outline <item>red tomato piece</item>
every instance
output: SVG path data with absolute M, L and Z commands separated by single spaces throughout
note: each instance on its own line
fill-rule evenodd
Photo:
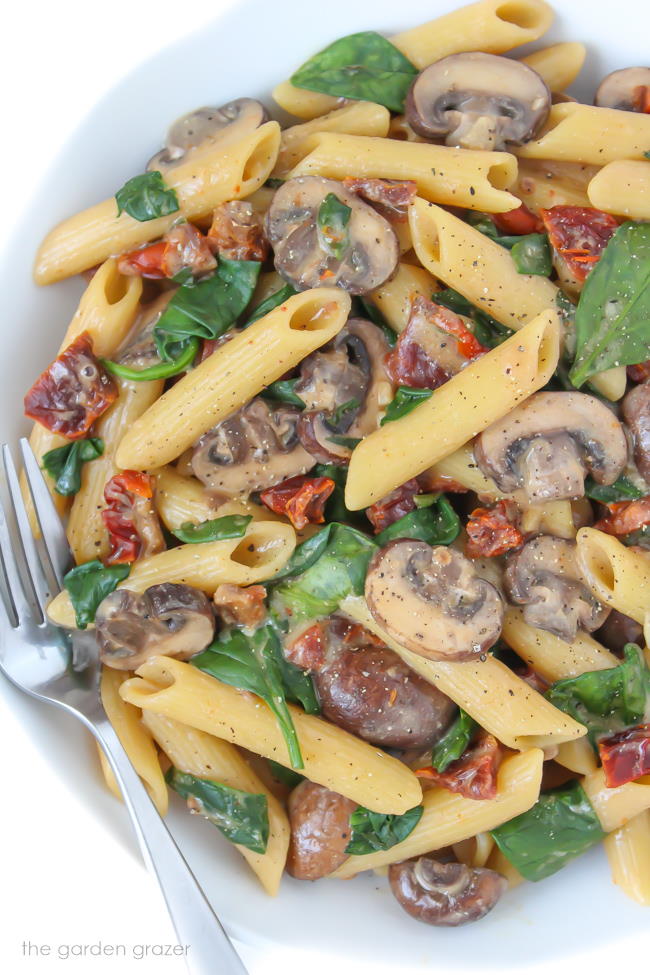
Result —
M 466 546 L 466 555 L 470 558 L 492 557 L 501 555 L 508 551 L 521 545 L 523 541 L 523 536 L 512 520 L 507 502 L 500 499 L 493 508 L 478 508 L 473 510 L 467 523 L 466 528 L 468 539 Z
M 650 114 L 650 87 L 643 85 L 635 87 L 633 94 L 633 110 L 640 113 Z
M 285 648 L 285 656 L 292 663 L 305 670 L 319 670 L 325 662 L 325 656 L 327 643 L 326 622 L 316 622 L 301 633 Z
M 345 178 L 343 182 L 346 187 L 371 205 L 376 205 L 377 210 L 388 219 L 397 222 L 405 222 L 408 214 L 408 208 L 417 193 L 417 186 L 416 182 L 409 180 L 400 181 L 377 178 Z
M 92 341 L 88 332 L 84 332 L 55 359 L 36 381 L 24 398 L 25 415 L 52 431 L 73 440 L 83 438 L 97 418 L 102 415 L 115 400 L 118 394 L 118 388 L 113 378 L 103 368 L 93 354 Z
M 264 261 L 269 253 L 269 243 L 265 235 L 261 217 L 250 202 L 235 200 L 221 204 L 214 210 L 212 224 L 208 233 L 208 239 L 213 250 L 225 259 L 236 260 Z
M 621 502 L 615 502 L 607 504 L 608 514 L 595 523 L 594 528 L 612 535 L 623 536 L 635 531 L 650 523 L 650 497 L 646 496 L 640 499 Z
M 104 490 L 104 497 L 107 507 L 100 513 L 109 534 L 110 552 L 106 559 L 107 564 L 131 563 L 141 556 L 153 554 L 164 549 L 164 541 L 157 516 L 150 502 L 153 496 L 153 479 L 148 475 L 137 471 L 127 470 L 115 476 L 108 481 Z
M 335 488 L 335 482 L 331 478 L 323 477 L 312 478 L 305 475 L 298 475 L 265 490 L 260 495 L 262 502 L 273 512 L 287 516 L 296 530 L 300 530 L 310 523 L 324 523 L 324 505 Z
M 416 508 L 414 497 L 422 492 L 417 479 L 411 479 L 406 482 L 366 509 L 366 515 L 375 529 L 375 534 L 380 532 Z
M 639 383 L 643 383 L 650 378 L 650 360 L 645 361 L 645 362 L 633 365 L 629 365 L 627 368 L 627 376 L 634 382 Z
M 650 724 L 645 723 L 618 733 L 600 741 L 598 747 L 607 786 L 613 788 L 626 784 L 650 773 Z
M 215 269 L 216 263 L 207 239 L 196 227 L 189 223 L 183 223 L 174 227 L 164 235 L 161 241 L 122 255 L 118 261 L 118 269 L 122 274 L 153 279 L 173 278 L 183 270 L 191 270 L 192 276 L 197 277 Z
M 595 208 L 566 205 L 539 210 L 552 246 L 559 256 L 564 259 L 571 273 L 580 281 L 584 281 L 592 267 L 599 261 L 602 252 L 618 226 L 618 221 L 609 214 Z
M 543 222 L 523 203 L 517 208 L 507 212 L 496 214 L 492 214 L 492 219 L 496 227 L 503 233 L 509 235 L 524 235 L 541 232 L 543 229 Z
M 223 621 L 227 626 L 234 625 L 257 627 L 263 623 L 267 614 L 265 603 L 266 595 L 266 588 L 261 585 L 253 585 L 245 587 L 226 583 L 218 586 L 214 594 L 213 601 L 218 613 Z
M 416 775 L 434 783 L 452 792 L 460 794 L 469 799 L 494 799 L 497 793 L 497 774 L 502 756 L 500 747 L 495 737 L 482 729 L 474 744 L 458 759 L 450 764 L 444 772 L 439 773 L 431 766 L 416 770 Z

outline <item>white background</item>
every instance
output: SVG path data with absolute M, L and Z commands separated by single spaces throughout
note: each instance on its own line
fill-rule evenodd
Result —
M 186 971 L 183 963 L 168 956 L 147 961 L 100 958 L 57 959 L 59 946 L 124 944 L 129 954 L 136 945 L 174 945 L 174 936 L 153 884 L 135 854 L 110 835 L 56 777 L 11 713 L 0 713 L 1 770 L 0 835 L 0 970 L 11 975 L 58 972 L 91 974 L 111 972 L 173 975 Z M 195 30 L 236 0 L 129 0 L 95 3 L 91 0 L 37 0 L 14 2 L 3 16 L 3 51 L 0 63 L 2 130 L 0 166 L 3 236 L 18 217 L 49 156 L 55 154 L 77 122 L 114 83 L 140 61 L 181 34 Z M 647 970 L 648 944 L 637 939 L 593 956 L 586 945 L 584 957 L 554 964 L 554 973 L 575 973 L 577 964 L 594 972 L 634 965 Z M 300 958 L 287 951 L 263 955 L 244 948 L 244 957 L 254 975 L 305 966 L 314 975 L 331 967 L 323 957 Z M 50 955 L 24 955 L 25 941 L 50 951 Z M 3 315 L 10 314 L 10 296 L 4 295 Z M 558 924 L 570 924 L 570 918 L 558 918 Z M 357 963 L 354 975 L 363 975 Z M 338 960 L 335 967 L 346 975 Z M 462 933 L 458 932 L 461 957 Z

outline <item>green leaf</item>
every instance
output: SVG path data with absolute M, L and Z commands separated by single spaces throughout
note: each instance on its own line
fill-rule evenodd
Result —
M 433 748 L 431 763 L 433 768 L 439 773 L 443 773 L 451 763 L 459 759 L 468 747 L 478 724 L 460 707 L 459 713 L 454 721 Z
M 377 813 L 360 806 L 350 815 L 351 837 L 344 852 L 353 855 L 364 855 L 387 850 L 406 839 L 417 825 L 423 815 L 423 806 L 419 805 L 412 808 L 402 815 Z
M 452 289 L 448 288 L 434 293 L 432 297 L 434 302 L 470 319 L 473 326 L 472 330 L 477 339 L 486 347 L 493 348 L 500 344 L 512 335 L 512 331 L 472 304 L 463 296 Z
M 173 767 L 168 770 L 165 780 L 182 798 L 191 800 L 194 811 L 203 816 L 219 829 L 228 840 L 260 854 L 266 853 L 269 836 L 268 799 L 265 794 L 255 794 L 232 788 L 210 779 L 201 778 L 180 771 Z
M 347 401 L 335 409 L 326 421 L 327 425 L 334 429 L 339 423 L 341 423 L 346 414 L 352 412 L 358 408 L 361 404 L 359 399 L 354 398 Z
M 279 782 L 293 789 L 304 780 L 304 776 L 290 769 L 271 759 L 267 759 L 270 771 L 273 777 Z
M 173 349 L 167 350 L 171 356 L 175 353 L 175 357 L 168 360 L 143 369 L 138 369 L 124 365 L 118 362 L 102 359 L 101 363 L 107 371 L 129 381 L 146 381 L 169 378 L 185 371 L 191 367 L 199 350 L 199 340 L 195 338 L 189 338 L 184 342 L 176 343 Z
M 352 211 L 350 207 L 340 201 L 334 193 L 328 193 L 320 205 L 317 217 L 318 238 L 322 250 L 327 254 L 339 260 L 342 259 L 349 245 L 349 239 L 348 226 Z
M 235 515 L 229 515 L 195 524 L 189 522 L 182 524 L 180 528 L 172 532 L 182 543 L 203 543 L 243 537 L 253 516 Z
M 424 508 L 431 507 L 440 497 L 440 492 L 435 492 L 433 493 L 422 494 L 414 496 L 413 500 L 417 508 Z
M 274 189 L 278 188 L 284 184 L 286 180 L 281 178 L 274 177 L 270 177 L 265 181 L 264 186 Z
M 279 380 L 266 387 L 261 394 L 262 398 L 298 406 L 299 408 L 304 409 L 305 405 L 304 401 L 294 392 L 295 386 L 300 379 L 296 378 L 288 380 Z
M 313 475 L 317 477 L 327 477 L 335 482 L 335 488 L 326 503 L 324 514 L 327 522 L 336 522 L 349 524 L 362 530 L 370 527 L 363 511 L 350 511 L 345 504 L 345 490 L 348 470 L 347 466 L 334 464 L 318 464 L 313 470 Z
M 615 667 L 604 670 L 589 672 L 554 683 L 546 694 L 547 699 L 556 707 L 587 727 L 589 739 L 594 747 L 599 739 L 638 724 L 642 720 L 650 718 L 650 671 L 646 666 L 640 649 L 634 644 L 627 644 L 624 650 L 624 661 Z
M 648 159 L 650 159 L 650 150 L 647 150 L 643 152 L 644 157 Z
M 512 247 L 511 252 L 514 263 L 518 272 L 524 274 L 538 275 L 548 277 L 553 271 L 551 252 L 546 234 L 530 234 L 520 236 Z
M 403 386 L 399 386 L 393 399 L 388 405 L 386 409 L 385 414 L 381 421 L 381 425 L 394 421 L 408 414 L 414 410 L 416 406 L 430 398 L 432 394 L 432 390 Z
M 75 612 L 76 622 L 79 629 L 84 629 L 94 621 L 97 609 L 104 598 L 109 594 L 114 591 L 119 583 L 128 577 L 131 567 L 128 563 L 109 566 L 105 566 L 97 559 L 75 567 L 64 576 L 64 585 L 68 592 Z
M 598 484 L 589 476 L 585 482 L 585 493 L 587 497 L 605 504 L 638 499 L 644 496 L 644 492 L 637 488 L 635 484 L 625 476 L 621 476 L 612 485 L 606 485 Z
M 273 578 L 274 583 L 283 579 L 292 577 L 303 573 L 317 561 L 326 549 L 334 526 L 329 524 L 297 546 L 287 563 L 278 572 Z
M 361 441 L 362 438 L 349 437 L 337 435 L 333 435 L 325 439 L 330 442 L 337 445 L 342 446 L 351 450 L 355 449 Z
M 353 307 L 358 304 L 361 310 L 360 312 L 353 310 L 351 317 L 362 317 L 367 319 L 381 329 L 390 347 L 394 347 L 397 341 L 397 334 L 388 323 L 379 309 L 370 301 L 366 297 L 360 296 L 353 297 Z
M 374 541 L 380 546 L 384 546 L 391 540 L 403 538 L 420 539 L 431 545 L 448 545 L 455 540 L 460 532 L 460 519 L 445 496 L 441 495 L 431 506 L 414 510 L 402 517 L 375 536 Z
M 152 171 L 130 178 L 115 195 L 118 216 L 124 211 L 137 221 L 144 222 L 174 213 L 179 210 L 178 198 L 175 191 L 165 185 L 162 175 L 159 171 Z
M 254 323 L 287 300 L 298 293 L 291 285 L 287 284 L 284 287 L 273 293 L 256 306 L 253 310 L 250 317 L 242 327 L 247 328 Z
M 376 32 L 367 31 L 346 36 L 336 41 L 308 61 L 292 75 L 291 82 L 296 86 L 339 97 L 376 102 L 395 112 L 402 113 L 407 92 L 418 71 L 395 46 Z
M 557 789 L 541 794 L 535 806 L 490 832 L 502 853 L 528 881 L 539 881 L 555 873 L 573 859 L 601 841 L 605 835 L 596 814 L 579 782 L 575 781 Z
M 590 272 L 584 284 L 577 308 L 575 321 L 576 355 L 570 374 L 571 381 L 578 389 L 591 376 L 614 366 L 635 364 L 647 360 L 650 343 L 650 224 L 627 222 L 618 228 L 606 246 L 599 261 Z
M 63 496 L 75 495 L 81 488 L 81 471 L 83 464 L 98 458 L 104 451 L 104 441 L 100 438 L 88 438 L 70 443 L 46 452 L 43 456 L 43 466 L 45 470 L 55 482 L 54 488 L 57 493 Z

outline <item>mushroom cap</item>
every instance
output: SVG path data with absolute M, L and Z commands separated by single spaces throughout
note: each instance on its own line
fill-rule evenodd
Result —
M 638 95 L 639 89 L 650 88 L 650 67 L 630 67 L 613 71 L 603 79 L 595 95 L 594 104 L 600 107 L 639 112 L 644 110 L 642 106 L 644 98 Z
M 614 413 L 597 398 L 580 392 L 537 392 L 477 437 L 474 446 L 476 460 L 482 472 L 495 480 L 499 490 L 510 493 L 522 487 L 531 503 L 580 497 L 584 496 L 584 477 L 588 470 L 599 484 L 612 484 L 622 472 L 627 462 L 627 442 L 622 426 Z
M 433 547 L 420 540 L 396 539 L 380 550 L 371 561 L 366 578 L 365 594 L 368 607 L 373 617 L 393 639 L 416 654 L 435 660 L 469 660 L 489 649 L 500 636 L 503 621 L 504 605 L 496 586 L 478 576 L 470 560 L 457 551 L 444 546 Z
M 347 858 L 345 850 L 351 836 L 350 815 L 358 807 L 355 802 L 318 784 L 305 779 L 292 792 L 288 800 L 288 811 L 291 833 L 286 866 L 288 873 L 295 878 L 305 880 L 316 880 L 329 874 L 339 867 Z
M 504 578 L 505 587 L 512 602 L 524 605 L 524 619 L 528 624 L 551 632 L 567 642 L 574 640 L 579 628 L 592 632 L 604 624 L 610 610 L 600 603 L 586 585 L 578 567 L 576 556 L 576 542 L 547 535 L 540 535 L 527 543 L 509 558 Z
M 337 285 L 353 294 L 365 294 L 385 282 L 395 271 L 399 258 L 399 244 L 396 234 L 387 220 L 340 182 L 318 176 L 301 176 L 286 181 L 275 193 L 267 215 L 267 235 L 274 249 L 276 270 L 299 292 L 308 288 Z M 330 193 L 352 210 L 347 228 L 348 243 L 340 259 L 328 253 L 321 246 L 317 221 L 320 206 Z
M 406 119 L 415 132 L 429 139 L 445 138 L 446 145 L 473 149 L 502 150 L 511 145 L 520 145 L 530 140 L 546 119 L 551 105 L 551 94 L 545 82 L 532 68 L 520 61 L 481 52 L 468 52 L 448 56 L 425 68 L 413 81 L 406 100 Z
M 626 395 L 622 404 L 622 414 L 632 436 L 635 463 L 640 473 L 646 482 L 650 483 L 650 381 L 633 387 Z
M 389 866 L 389 880 L 392 892 L 400 904 L 412 917 L 435 926 L 455 926 L 480 919 L 492 909 L 507 888 L 507 880 L 500 874 L 490 869 L 470 867 L 462 863 L 442 862 L 430 855 Z
M 203 592 L 183 584 L 165 583 L 147 588 L 141 595 L 126 588 L 116 589 L 101 602 L 96 614 L 95 624 L 102 662 L 112 668 L 130 670 L 138 667 L 153 655 L 166 655 L 185 660 L 204 649 L 214 636 L 215 620 L 209 599 Z
M 195 110 L 177 119 L 168 130 L 165 148 L 154 155 L 147 164 L 147 171 L 164 171 L 180 163 L 189 150 L 220 141 L 236 142 L 266 122 L 269 117 L 267 110 L 258 100 L 246 97 L 233 100 L 219 107 L 206 106 Z

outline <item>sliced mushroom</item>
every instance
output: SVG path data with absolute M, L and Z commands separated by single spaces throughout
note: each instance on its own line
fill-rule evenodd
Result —
M 596 635 L 597 641 L 616 654 L 622 657 L 624 648 L 629 643 L 636 643 L 642 646 L 644 641 L 642 625 L 632 618 L 625 615 L 616 609 L 612 609 L 604 623 L 599 629 Z
M 314 287 L 337 285 L 353 294 L 365 294 L 385 282 L 395 271 L 399 258 L 399 245 L 396 235 L 389 222 L 340 182 L 317 176 L 303 176 L 286 181 L 276 192 L 267 215 L 267 235 L 274 249 L 276 270 L 299 291 Z M 330 193 L 351 210 L 341 246 L 342 257 L 336 257 L 323 246 L 318 225 L 318 216 L 321 205 Z
M 302 444 L 314 458 L 323 463 L 347 463 L 352 452 L 349 446 L 336 442 L 336 437 L 363 438 L 378 428 L 381 411 L 392 396 L 392 388 L 384 367 L 384 360 L 390 349 L 382 332 L 374 323 L 353 317 L 330 345 L 306 358 L 301 365 L 300 378 L 294 390 L 307 406 L 298 422 L 298 435 Z
M 624 469 L 627 458 L 627 443 L 622 426 L 612 411 L 597 398 L 578 392 L 538 392 L 480 434 L 473 446 L 476 460 L 483 474 L 493 478 L 501 492 L 511 492 L 522 488 L 531 504 L 552 500 L 578 498 L 584 496 L 584 479 L 588 471 L 600 484 L 612 484 Z
M 151 302 L 145 305 L 137 316 L 134 325 L 123 349 L 116 358 L 119 363 L 135 369 L 141 369 L 148 368 L 161 362 L 160 356 L 154 340 L 153 330 L 175 292 L 174 288 L 161 294 Z
M 134 670 L 153 655 L 164 655 L 186 660 L 205 648 L 214 637 L 215 619 L 209 600 L 204 593 L 187 585 L 164 583 L 148 588 L 142 595 L 125 588 L 115 590 L 102 601 L 96 613 L 95 623 L 101 661 L 114 669 Z
M 444 139 L 446 145 L 471 149 L 502 150 L 512 145 L 520 145 L 531 140 L 547 117 L 551 104 L 551 94 L 543 79 L 529 66 L 520 61 L 481 52 L 470 52 L 447 56 L 425 68 L 414 80 L 407 96 L 406 109 L 407 121 L 415 132 L 429 139 Z
M 632 436 L 635 463 L 644 480 L 650 483 L 650 380 L 631 389 L 624 398 L 622 406 L 622 414 Z
M 528 542 L 516 553 L 510 557 L 504 577 L 505 588 L 511 601 L 524 606 L 524 619 L 528 624 L 548 631 L 569 642 L 575 639 L 579 628 L 592 632 L 604 624 L 610 610 L 600 603 L 585 584 L 577 564 L 575 542 L 542 534 Z
M 486 915 L 494 906 L 507 889 L 507 880 L 495 871 L 485 868 L 476 868 L 453 862 L 441 862 L 430 856 L 424 856 L 417 859 L 391 865 L 389 869 L 389 880 L 392 892 L 405 911 L 416 919 L 435 926 L 454 926 L 478 920 Z
M 502 599 L 494 585 L 478 576 L 471 562 L 456 550 L 443 546 L 432 547 L 420 540 L 398 539 L 388 544 L 373 557 L 366 577 L 365 596 L 372 616 L 397 642 L 413 652 L 434 660 L 468 660 L 488 650 L 497 640 L 501 632 L 504 608 Z
M 247 405 L 218 424 L 200 438 L 195 447 L 192 459 L 193 472 L 215 496 L 230 497 L 244 495 L 270 487 L 290 477 L 306 473 L 314 464 L 314 459 L 301 445 L 297 433 L 299 411 L 293 407 L 281 405 L 274 408 L 260 398 L 255 398 Z
M 287 870 L 292 877 L 304 880 L 316 880 L 334 871 L 347 859 L 345 850 L 351 835 L 349 820 L 351 814 L 357 807 L 356 803 L 320 785 L 305 780 L 292 791 L 288 801 L 288 810 L 291 832 L 290 843 L 287 858 Z
M 147 164 L 147 170 L 164 172 L 180 163 L 189 150 L 223 141 L 232 142 L 239 140 L 266 122 L 269 117 L 266 109 L 257 99 L 247 98 L 240 98 L 227 103 L 220 107 L 201 107 L 177 119 L 168 130 L 165 148 L 153 156 Z
M 630 67 L 613 71 L 603 79 L 595 95 L 594 104 L 601 107 L 638 112 L 648 112 L 650 107 L 650 67 Z

